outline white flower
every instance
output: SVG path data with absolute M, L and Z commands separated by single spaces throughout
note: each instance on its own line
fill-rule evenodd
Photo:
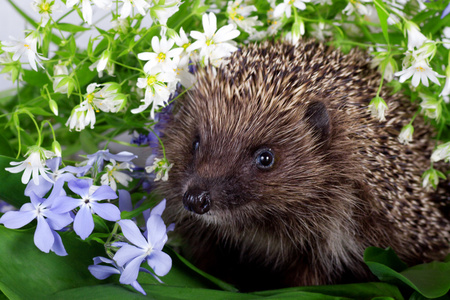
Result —
M 59 62 L 58 64 L 54 66 L 54 75 L 55 77 L 53 83 L 53 90 L 58 93 L 62 93 L 67 94 L 68 92 L 69 82 L 59 87 L 58 86 L 63 78 L 64 77 L 56 77 L 59 75 L 68 75 L 69 73 L 67 67 Z
M 102 73 L 105 69 L 106 68 L 109 61 L 110 55 L 111 55 L 109 50 L 105 50 L 100 57 L 100 59 L 95 62 L 91 65 L 90 64 L 89 69 L 92 71 L 95 67 L 100 76 L 98 77 L 102 77 Z M 114 66 L 113 68 L 112 66 L 112 73 L 109 69 L 108 73 L 109 75 L 113 75 Z
M 362 1 L 356 0 L 350 0 L 348 4 L 344 9 L 342 12 L 348 15 L 352 14 L 355 10 L 356 9 L 357 10 L 359 14 L 364 16 L 369 14 L 369 9 L 364 5 L 360 2 L 368 3 L 366 2 L 372 2 L 372 0 L 360 0 Z
M 242 5 L 243 0 L 236 0 L 234 1 L 229 1 L 227 8 L 227 13 L 229 17 L 229 22 L 230 22 L 241 28 L 248 33 L 252 34 L 256 33 L 256 29 L 253 27 L 263 25 L 263 23 L 257 20 L 258 18 L 257 16 L 249 17 L 252 12 L 257 11 L 256 7 L 253 5 Z
M 9 52 L 4 52 L 0 54 L 0 74 L 4 74 L 5 79 L 14 81 L 18 78 L 21 82 L 22 78 L 22 73 L 19 72 L 19 67 L 15 65 L 14 66 L 14 62 L 11 57 L 12 56 Z
M 95 124 L 96 120 L 95 112 L 93 107 L 87 99 L 79 105 L 74 108 L 68 120 L 65 125 L 69 127 L 69 131 L 71 131 L 75 128 L 76 131 L 80 131 L 90 124 L 91 124 L 90 128 L 93 129 Z
M 450 75 L 447 75 L 446 77 L 446 81 L 444 87 L 441 92 L 439 96 L 443 97 L 444 101 L 447 103 L 449 103 L 450 87 Z M 450 71 L 450 68 L 449 69 Z
M 160 24 L 165 25 L 166 25 L 168 18 L 169 18 L 179 10 L 179 6 L 181 5 L 181 1 L 179 0 L 168 0 L 164 1 L 164 4 L 161 4 L 161 2 L 157 0 L 152 0 L 151 3 L 151 15 L 156 15 L 156 18 Z
M 318 22 L 320 23 L 314 23 L 310 26 L 313 28 L 311 32 L 312 36 L 321 41 L 324 41 L 326 37 L 331 36 L 332 36 L 332 32 L 330 29 L 330 25 L 323 22 Z
M 409 144 L 409 142 L 411 142 L 413 138 L 414 127 L 410 124 L 404 126 L 401 131 L 398 137 L 399 142 L 403 144 Z
M 101 185 L 108 185 L 115 191 L 117 190 L 117 186 L 116 181 L 123 185 L 123 186 L 128 187 L 128 183 L 132 181 L 132 177 L 129 175 L 118 170 L 129 170 L 130 172 L 134 171 L 132 169 L 135 165 L 129 162 L 124 162 L 117 165 L 115 159 L 110 159 L 111 163 L 106 166 L 106 173 L 101 176 Z
M 12 60 L 17 61 L 24 53 L 27 57 L 30 65 L 33 70 L 37 71 L 37 67 L 36 64 L 43 68 L 43 67 L 40 61 L 43 60 L 47 60 L 47 59 L 38 54 L 36 49 L 37 47 L 37 33 L 33 33 L 29 35 L 23 40 L 18 40 L 13 37 L 9 38 L 13 41 L 6 41 L 1 43 L 5 46 L 1 47 L 4 51 L 14 53 Z
M 51 17 L 50 16 L 53 12 L 58 11 L 59 11 L 60 5 L 57 3 L 55 3 L 55 0 L 34 0 L 32 4 L 32 8 L 41 15 L 41 21 L 40 23 L 42 27 L 45 27 Z
M 437 84 L 440 85 L 439 81 L 437 77 L 445 77 L 432 70 L 432 69 L 428 64 L 427 60 L 418 60 L 411 66 L 405 70 L 400 71 L 393 74 L 396 76 L 400 76 L 399 82 L 403 83 L 404 82 L 411 77 L 412 77 L 411 83 L 414 87 L 418 86 L 421 81 L 424 86 L 429 86 L 428 79 Z
M 442 160 L 448 161 L 450 158 L 450 142 L 448 142 L 438 146 L 433 152 L 431 157 L 431 161 L 434 162 L 436 162 Z
M 34 184 L 39 185 L 39 174 L 46 180 L 53 183 L 53 181 L 47 174 L 48 168 L 45 168 L 45 160 L 56 155 L 52 152 L 36 146 L 32 146 L 29 150 L 24 156 L 28 156 L 24 161 L 20 162 L 10 162 L 10 164 L 16 167 L 5 168 L 5 170 L 14 173 L 18 173 L 25 170 L 22 176 L 21 180 L 23 184 L 28 184 L 31 175 L 33 180 Z
M 154 161 L 152 166 L 147 166 L 145 169 L 147 173 L 155 172 L 157 177 L 153 180 L 156 181 L 160 180 L 164 181 L 167 181 L 168 179 L 170 169 L 173 167 L 173 164 L 169 164 L 169 163 L 166 158 L 164 158 L 160 159 L 155 157 Z
M 170 95 L 169 89 L 166 83 L 170 83 L 176 80 L 174 71 L 166 72 L 157 66 L 149 70 L 145 78 L 138 78 L 137 86 L 142 89 L 146 88 L 145 89 L 145 98 L 141 100 L 142 104 L 136 109 L 132 109 L 131 112 L 135 114 L 139 113 L 143 111 L 151 104 L 153 104 L 150 113 L 151 118 L 153 119 L 155 111 L 159 106 L 164 106 L 169 99 Z
M 292 31 L 288 33 L 285 37 L 286 40 L 295 45 L 305 33 L 305 28 L 304 23 L 301 19 L 299 22 L 294 22 L 293 26 L 292 27 Z
M 420 97 L 421 96 L 423 100 L 420 104 L 420 105 L 424 111 L 425 115 L 429 118 L 438 120 L 441 116 L 442 108 L 440 104 L 440 101 L 436 100 L 434 97 L 419 93 Z
M 415 48 L 419 48 L 428 40 L 420 31 L 417 25 L 411 21 L 407 21 L 405 25 L 405 28 L 407 32 L 408 40 L 408 48 L 409 50 L 413 50 Z
M 82 13 L 84 21 L 88 23 L 90 25 L 92 25 L 92 13 L 91 0 L 67 0 L 66 5 L 68 8 L 72 8 L 75 4 L 79 4 L 81 1 L 82 9 Z M 92 0 L 93 3 L 98 7 L 105 10 L 110 9 L 112 4 L 111 0 Z
M 124 33 L 126 34 L 128 32 L 130 25 L 129 21 L 130 20 L 117 18 L 117 19 L 111 21 L 111 22 L 112 27 L 115 31 Z
M 185 88 L 189 88 L 194 85 L 195 81 L 195 76 L 191 73 L 189 71 L 189 57 L 184 55 L 181 59 L 177 57 L 174 61 L 176 65 L 175 72 L 175 76 L 177 80 L 172 82 L 175 83 L 179 81 Z
M 290 18 L 292 6 L 293 6 L 301 10 L 305 10 L 306 8 L 305 2 L 309 2 L 312 0 L 283 0 L 283 3 L 281 3 L 276 6 L 273 14 L 276 18 L 280 17 L 285 13 L 287 18 Z
M 372 117 L 374 117 L 379 119 L 379 121 L 385 121 L 385 113 L 388 107 L 384 100 L 380 97 L 376 97 L 372 99 L 369 105 L 369 109 L 371 113 Z
M 229 42 L 240 34 L 235 25 L 231 24 L 224 26 L 217 30 L 217 21 L 216 16 L 212 13 L 208 14 L 204 14 L 202 18 L 204 33 L 193 31 L 190 34 L 196 41 L 186 49 L 189 52 L 200 48 L 200 55 L 203 62 L 207 64 L 213 59 L 216 61 L 228 56 L 238 48 Z
M 158 66 L 164 71 L 173 70 L 175 66 L 172 60 L 172 58 L 179 56 L 183 50 L 183 48 L 177 48 L 171 49 L 176 41 L 169 39 L 167 41 L 166 37 L 162 37 L 160 41 L 157 36 L 154 36 L 151 41 L 153 52 L 144 52 L 138 54 L 138 59 L 148 61 L 144 66 L 144 72 L 148 73 L 154 66 Z
M 123 5 L 120 14 L 119 19 L 124 19 L 130 16 L 132 8 L 135 7 L 141 15 L 145 16 L 146 15 L 146 11 L 149 7 L 150 9 L 150 4 L 144 0 L 121 0 L 123 1 Z

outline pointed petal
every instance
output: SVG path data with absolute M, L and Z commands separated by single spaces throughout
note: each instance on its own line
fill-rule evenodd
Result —
M 82 179 L 78 179 L 68 182 L 68 187 L 75 193 L 86 199 L 89 194 L 89 188 L 92 184 L 92 180 Z
M 161 216 L 165 209 L 166 205 L 166 199 L 163 199 L 162 201 L 151 210 L 151 214 L 154 215 L 159 215 Z
M 93 212 L 95 213 L 102 218 L 109 221 L 116 221 L 120 219 L 120 210 L 114 205 L 110 203 L 100 203 L 92 202 L 91 205 Z
M 148 243 L 137 226 L 133 221 L 129 220 L 121 220 L 118 222 L 121 227 L 122 231 L 124 235 L 130 242 L 139 247 L 144 249 L 148 247 Z
M 130 284 L 136 280 L 138 276 L 139 270 L 139 268 L 143 260 L 143 256 L 139 256 L 132 260 L 126 265 L 122 274 L 120 278 L 119 282 L 123 284 Z
M 148 243 L 154 247 L 158 244 L 159 244 L 161 240 L 165 238 L 166 232 L 166 227 L 160 215 L 154 215 L 152 213 L 147 221 L 147 228 L 148 236 L 147 234 Z
M 52 207 L 52 211 L 56 213 L 63 213 L 68 212 L 74 209 L 79 206 L 83 203 L 81 199 L 76 199 L 66 196 L 61 196 L 55 200 Z
M 58 233 L 56 231 L 52 230 L 52 231 L 54 238 L 54 243 L 51 249 L 56 254 L 59 256 L 64 256 L 68 255 L 66 251 L 62 242 L 62 240 Z
M 121 189 L 119 191 L 118 189 L 119 199 L 119 210 L 122 211 L 132 211 L 133 209 L 132 205 L 131 196 L 129 192 L 125 190 Z
M 89 268 L 88 269 L 93 276 L 100 280 L 103 280 L 114 274 L 120 274 L 120 271 L 114 267 L 102 265 L 91 265 L 87 267 Z
M 152 252 L 147 260 L 147 262 L 152 269 L 154 270 L 155 274 L 159 276 L 163 276 L 167 274 L 170 270 L 172 265 L 172 261 L 171 257 L 167 254 L 161 251 L 156 251 Z
M 45 211 L 45 215 L 49 224 L 51 228 L 56 230 L 60 230 L 71 223 L 73 219 L 69 213 L 65 213 L 61 214 L 53 212 L 52 210 Z
M 92 215 L 90 209 L 88 205 L 82 205 L 80 209 L 75 217 L 74 224 L 74 228 L 75 232 L 79 235 L 82 240 L 86 239 L 92 232 L 94 228 L 94 224 Z
M 37 227 L 34 236 L 34 242 L 37 247 L 42 251 L 46 253 L 48 253 L 52 247 L 54 243 L 54 237 L 52 231 L 49 226 L 45 219 L 41 216 L 37 216 Z
M 135 289 L 135 290 L 143 294 L 144 295 L 146 295 L 146 293 L 140 285 L 137 280 L 129 284 Z

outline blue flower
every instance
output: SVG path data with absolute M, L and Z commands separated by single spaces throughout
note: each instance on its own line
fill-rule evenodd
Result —
M 68 212 L 80 206 L 80 208 L 75 217 L 73 226 L 76 233 L 84 240 L 91 234 L 94 228 L 94 223 L 92 213 L 94 213 L 106 220 L 112 221 L 116 221 L 120 219 L 120 211 L 116 206 L 110 203 L 98 203 L 97 201 L 109 199 L 116 199 L 117 195 L 111 187 L 103 185 L 98 188 L 92 185 L 92 179 L 78 179 L 67 182 L 70 190 L 81 197 L 81 199 L 76 199 L 69 197 L 59 197 L 53 208 L 55 212 L 63 213 Z
M 160 215 L 165 206 L 165 199 L 164 202 L 153 209 L 146 223 L 146 232 L 144 237 L 135 223 L 130 220 L 122 220 L 118 222 L 125 237 L 132 245 L 125 243 L 116 243 L 115 245 L 121 247 L 115 254 L 114 259 L 117 263 L 117 265 L 124 268 L 123 272 L 120 277 L 120 282 L 124 284 L 130 284 L 137 279 L 140 267 L 143 261 L 147 261 L 148 265 L 152 268 L 156 275 L 163 276 L 167 274 L 171 268 L 172 264 L 171 257 L 162 251 L 162 249 L 167 240 L 167 233 L 165 224 Z
M 117 154 L 110 154 L 108 149 L 106 150 L 100 150 L 93 154 L 89 155 L 87 155 L 88 160 L 86 164 L 88 166 L 97 166 L 97 172 L 101 172 L 103 169 L 104 161 L 109 161 L 113 159 L 117 162 L 128 162 L 135 158 L 137 158 L 137 156 L 130 152 L 124 151 L 121 152 Z
M 107 278 L 112 275 L 117 274 L 122 274 L 124 269 L 120 267 L 112 260 L 107 258 L 101 257 L 96 257 L 92 260 L 94 260 L 94 265 L 90 265 L 88 268 L 92 275 L 98 279 L 102 280 Z M 137 279 L 129 284 L 139 292 L 145 295 L 147 295 L 143 289 L 137 281 Z M 150 271 L 142 267 L 138 269 L 140 271 L 148 273 L 154 276 Z M 100 265 L 100 263 L 104 263 L 111 264 L 113 267 L 110 266 Z M 154 278 L 161 282 L 157 277 Z
M 50 196 L 46 199 L 39 197 L 33 192 L 30 193 L 30 197 L 31 203 L 27 203 L 22 206 L 19 211 L 11 211 L 4 214 L 0 219 L 0 223 L 5 225 L 5 227 L 12 229 L 20 228 L 31 222 L 32 220 L 37 219 L 37 225 L 34 237 L 34 244 L 42 251 L 48 253 L 50 250 L 61 256 L 67 255 L 60 237 L 55 230 L 60 230 L 72 222 L 73 220 L 69 213 L 65 212 L 63 213 L 55 212 L 51 205 L 55 202 L 54 201 L 65 194 L 61 184 L 56 184 Z

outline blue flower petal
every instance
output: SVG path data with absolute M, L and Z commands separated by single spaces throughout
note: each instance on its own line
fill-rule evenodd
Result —
M 92 179 L 77 179 L 68 182 L 68 187 L 75 193 L 85 198 L 87 198 L 89 194 L 89 189 L 92 184 Z
M 68 212 L 83 204 L 83 201 L 80 199 L 75 199 L 70 197 L 64 196 L 63 196 L 56 199 L 55 200 L 52 207 L 52 211 L 56 213 L 63 213 Z
M 31 192 L 29 198 L 30 196 L 30 200 L 34 207 L 36 207 L 44 202 L 44 199 L 40 197 L 39 197 L 33 192 Z
M 110 203 L 100 203 L 92 202 L 91 205 L 92 211 L 102 218 L 109 221 L 116 221 L 120 219 L 120 210 L 114 205 Z
M 146 248 L 148 247 L 148 243 L 137 226 L 133 221 L 129 220 L 121 220 L 118 222 L 121 227 L 123 233 L 126 238 L 133 244 L 137 246 L 142 248 Z
M 48 253 L 52 247 L 54 243 L 54 237 L 52 231 L 50 227 L 46 221 L 43 216 L 38 216 L 37 219 L 37 227 L 34 236 L 34 242 L 37 247 L 42 251 L 46 253 Z
M 147 269 L 142 267 L 138 270 L 141 272 L 144 272 L 149 274 L 155 278 L 159 283 L 165 283 L 162 280 L 150 271 Z
M 34 210 L 32 211 L 10 211 L 5 213 L 0 219 L 0 224 L 4 224 L 4 226 L 11 229 L 15 229 L 20 228 L 24 226 L 29 223 L 36 218 L 36 214 Z
M 172 265 L 172 261 L 171 257 L 167 254 L 161 251 L 153 251 L 147 259 L 147 262 L 152 269 L 154 270 L 155 274 L 159 276 L 163 276 L 167 274 L 170 270 Z
M 137 291 L 143 294 L 144 295 L 146 295 L 146 293 L 140 285 L 137 280 L 133 282 L 130 285 Z
M 85 239 L 91 234 L 94 228 L 94 224 L 93 219 L 91 212 L 91 211 L 88 205 L 82 205 L 79 210 L 75 217 L 74 224 L 73 226 L 75 231 L 80 237 L 80 238 L 84 240 Z
M 46 166 L 50 168 L 50 170 L 54 172 L 58 170 L 60 165 L 61 165 L 61 157 L 53 157 L 55 158 L 47 159 L 46 162 Z
M 166 204 L 166 199 L 163 199 L 162 201 L 151 210 L 151 214 L 154 215 L 152 214 L 158 215 L 162 215 L 163 211 L 165 210 Z
M 450 5 L 449 3 L 442 13 L 441 18 L 442 19 L 447 16 L 450 12 Z
M 121 276 L 120 277 L 119 282 L 123 284 L 130 284 L 135 281 L 137 280 L 138 275 L 140 267 L 141 264 L 143 260 L 143 256 L 139 256 L 130 261 L 125 267 Z
M 59 230 L 60 230 L 70 224 L 73 220 L 73 219 L 69 213 L 64 213 L 62 214 L 53 212 L 52 210 L 49 210 L 45 212 L 45 216 L 47 219 L 47 221 L 52 229 Z
M 39 176 L 38 179 L 38 184 L 36 185 L 33 180 L 29 181 L 27 185 L 24 193 L 26 196 L 30 196 L 31 192 L 33 192 L 39 197 L 44 197 L 50 190 L 53 185 L 52 183 L 46 180 L 41 176 Z
M 67 166 L 60 170 L 62 172 L 68 172 L 76 174 L 79 178 L 79 176 L 83 176 L 88 171 L 91 169 L 91 166 L 74 167 L 75 166 Z M 64 174 L 65 175 L 68 173 Z M 67 179 L 66 181 L 68 181 Z
M 98 279 L 102 280 L 105 279 L 114 274 L 120 274 L 120 271 L 114 267 L 102 265 L 89 265 L 88 268 L 91 274 Z
M 167 236 L 166 231 L 166 227 L 160 215 L 153 215 L 152 213 L 147 221 L 146 229 L 147 227 L 147 237 L 148 243 L 152 245 L 154 249 L 155 248 L 160 245 L 161 241 L 165 242 Z M 160 250 L 162 249 L 162 245 L 156 249 Z
M 126 151 L 122 151 L 122 152 L 116 154 L 112 154 L 108 153 L 109 154 L 105 157 L 109 158 L 107 160 L 113 159 L 118 162 L 128 162 L 135 158 L 139 157 L 138 156 L 130 152 Z
M 64 256 L 68 255 L 66 251 L 62 242 L 62 240 L 58 233 L 56 231 L 52 230 L 52 231 L 54 238 L 54 243 L 51 249 L 54 252 L 58 255 L 60 256 Z
M 132 245 L 126 244 L 116 252 L 113 258 L 117 263 L 119 266 L 123 266 L 127 264 L 129 262 L 137 257 L 141 257 L 141 260 L 143 260 L 145 255 L 145 251 Z
M 93 259 L 95 265 L 99 264 L 103 262 L 104 263 L 113 264 L 115 267 L 115 264 L 113 260 L 103 257 L 99 256 L 95 257 Z
M 99 187 L 89 198 L 93 200 L 100 200 L 111 199 L 115 199 L 118 197 L 116 193 L 111 187 L 106 185 L 103 185 Z
M 129 192 L 125 190 L 121 189 L 118 190 L 119 198 L 119 210 L 122 211 L 132 211 L 133 209 L 132 205 L 131 196 Z

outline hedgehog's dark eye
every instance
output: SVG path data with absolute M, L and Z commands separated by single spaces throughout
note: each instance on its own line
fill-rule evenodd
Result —
M 198 149 L 200 145 L 200 141 L 199 138 L 196 138 L 193 143 L 192 146 L 194 148 L 192 148 L 195 153 Z
M 260 169 L 265 170 L 269 169 L 273 166 L 275 159 L 275 157 L 271 149 L 265 148 L 261 148 L 263 149 L 259 149 L 256 153 L 256 166 Z

